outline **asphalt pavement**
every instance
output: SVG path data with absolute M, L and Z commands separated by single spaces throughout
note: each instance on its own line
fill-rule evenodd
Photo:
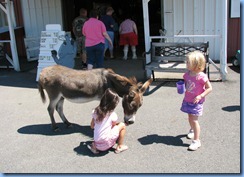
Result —
M 61 173 L 98 174 L 102 173 L 123 174 L 173 174 L 203 173 L 208 174 L 239 174 L 241 170 L 241 128 L 240 105 L 240 70 L 228 64 L 228 72 L 227 81 L 223 82 L 212 81 L 213 91 L 207 97 L 204 106 L 204 115 L 199 118 L 201 129 L 201 137 L 202 147 L 194 152 L 186 150 L 191 141 L 186 138 L 189 127 L 186 114 L 180 111 L 183 95 L 178 94 L 175 85 L 177 80 L 168 80 L 160 79 L 153 82 L 144 97 L 143 105 L 137 112 L 135 124 L 128 126 L 126 132 L 125 143 L 130 149 L 120 154 L 115 154 L 112 149 L 94 156 L 85 145 L 91 142 L 93 133 L 90 128 L 91 110 L 99 104 L 98 100 L 83 104 L 76 104 L 65 101 L 64 106 L 64 111 L 69 121 L 73 123 L 73 128 L 66 128 L 56 112 L 55 117 L 61 130 L 60 132 L 52 132 L 49 116 L 47 110 L 47 103 L 43 104 L 37 89 L 36 74 L 36 68 L 23 72 L 16 72 L 12 70 L 0 70 L 0 114 L 1 118 L 0 131 L 0 173 Z M 135 76 L 142 82 L 145 75 L 141 59 L 124 61 L 116 59 L 105 61 L 105 66 L 113 69 L 118 73 L 128 77 Z M 120 102 L 116 110 L 119 116 L 119 120 L 123 121 L 123 110 Z

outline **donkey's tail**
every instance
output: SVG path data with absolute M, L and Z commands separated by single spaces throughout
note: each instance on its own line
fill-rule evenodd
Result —
M 47 102 L 46 101 L 46 99 L 44 91 L 42 86 L 39 82 L 38 85 L 38 89 L 43 103 Z

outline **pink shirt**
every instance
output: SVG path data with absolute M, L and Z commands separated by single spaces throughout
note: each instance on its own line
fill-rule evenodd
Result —
M 134 32 L 133 26 L 135 23 L 135 22 L 129 19 L 127 19 L 121 23 L 120 28 L 120 34 L 124 34 Z
M 190 72 L 186 72 L 183 76 L 185 82 L 185 86 L 186 90 L 184 100 L 187 102 L 193 103 L 194 102 L 194 98 L 199 95 L 205 91 L 205 84 L 208 80 L 208 78 L 206 74 L 202 72 L 198 73 L 196 76 L 192 76 L 191 77 Z M 203 99 L 199 101 L 199 103 L 203 103 L 205 100 L 205 98 L 201 98 Z
M 106 116 L 103 120 L 102 122 L 97 122 L 96 119 L 96 114 L 93 112 L 92 116 L 94 120 L 95 124 L 94 129 L 94 141 L 97 142 L 101 141 L 106 140 L 110 133 L 112 129 L 112 122 L 116 122 L 118 119 L 118 117 L 116 113 L 114 112 L 111 113 L 106 115 Z
M 99 20 L 95 18 L 89 18 L 84 24 L 82 31 L 83 34 L 86 38 L 85 42 L 85 46 L 88 47 L 96 45 L 100 43 L 105 43 L 105 37 L 103 35 L 104 32 L 106 32 L 106 28 L 102 21 Z

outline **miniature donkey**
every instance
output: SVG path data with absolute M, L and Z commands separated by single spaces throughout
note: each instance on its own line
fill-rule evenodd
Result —
M 59 65 L 55 65 L 44 68 L 40 73 L 38 87 L 43 102 L 44 104 L 46 100 L 44 90 L 45 89 L 50 101 L 48 106 L 48 110 L 52 125 L 52 127 L 55 131 L 58 130 L 54 117 L 54 110 L 55 108 L 64 123 L 68 126 L 72 125 L 71 124 L 64 115 L 63 110 L 63 106 L 64 98 L 72 102 L 83 103 L 97 99 L 100 99 L 103 94 L 107 88 L 112 88 L 121 97 L 123 97 L 122 102 L 124 113 L 124 120 L 126 124 L 133 124 L 135 121 L 135 115 L 137 111 L 142 104 L 143 100 L 143 94 L 152 82 L 152 79 L 147 80 L 144 84 L 140 83 L 137 83 L 135 77 L 129 78 L 120 75 L 115 73 L 110 69 L 106 69 L 80 70 L 76 70 L 72 69 Z

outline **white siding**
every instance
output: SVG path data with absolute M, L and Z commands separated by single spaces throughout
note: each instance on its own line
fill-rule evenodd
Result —
M 25 32 L 27 38 L 32 37 L 40 37 L 41 33 L 41 31 L 45 30 L 46 23 L 47 24 L 60 24 L 62 27 L 62 15 L 61 0 L 21 0 L 22 10 L 24 22 L 24 26 Z
M 164 27 L 167 31 L 167 36 L 171 36 L 174 35 L 174 30 L 175 32 L 174 25 L 175 27 L 174 23 L 174 12 L 173 5 L 174 1 L 168 0 L 164 0 L 164 25 L 165 25 Z M 178 22 L 181 23 L 184 21 L 179 17 L 178 18 L 179 18 Z M 176 14 L 175 18 L 177 18 L 177 16 Z M 179 30 L 178 28 L 175 30 Z M 182 26 L 181 24 L 180 26 Z M 177 11 L 176 12 L 177 14 Z
M 210 47 L 210 58 L 213 60 L 220 60 L 220 46 L 221 41 L 224 36 L 225 20 L 226 20 L 224 15 L 225 7 L 225 0 L 164 0 L 164 27 L 167 31 L 167 36 L 171 36 L 179 34 L 182 35 L 221 35 L 222 38 L 213 38 L 209 37 L 203 38 L 191 38 L 190 40 L 194 42 L 204 42 L 209 41 Z M 180 39 L 175 39 L 176 42 Z

